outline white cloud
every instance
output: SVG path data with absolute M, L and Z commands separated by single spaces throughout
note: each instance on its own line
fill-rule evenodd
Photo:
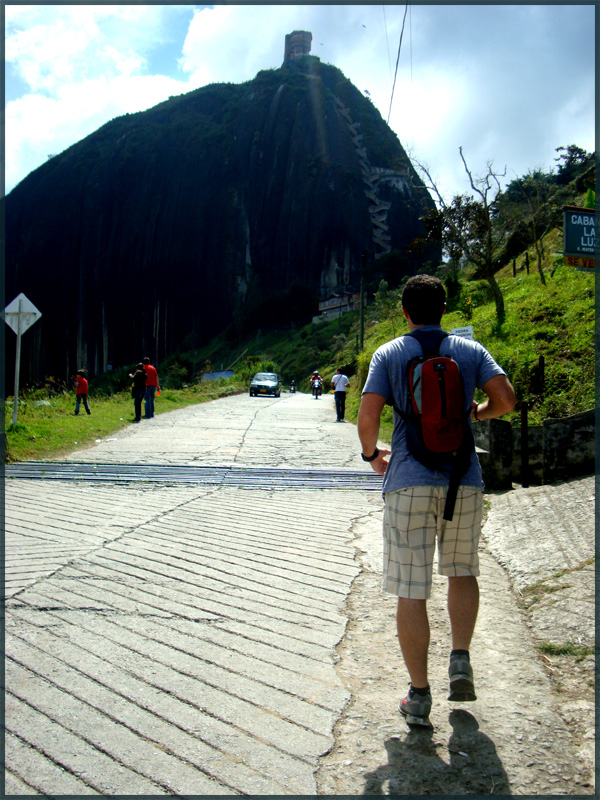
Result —
M 19 31 L 7 37 L 5 46 L 6 60 L 29 86 L 34 91 L 40 90 L 53 91 L 65 80 L 73 80 L 77 78 L 75 67 L 79 57 L 85 52 L 87 45 L 86 39 L 78 30 L 66 29 L 61 26 L 38 25 L 29 30 Z
M 114 72 L 120 75 L 130 75 L 140 72 L 146 64 L 146 59 L 130 50 L 125 52 L 119 52 L 113 45 L 105 45 L 99 52 L 99 57 L 103 60 L 112 64 Z
M 8 190 L 32 170 L 45 162 L 49 154 L 56 154 L 83 138 L 114 117 L 146 109 L 172 96 L 189 90 L 187 83 L 162 75 L 145 75 L 146 53 L 167 36 L 163 22 L 169 7 L 117 6 L 39 6 L 7 7 L 6 62 L 30 88 L 29 92 L 7 103 L 5 111 L 5 182 Z
M 282 66 L 284 46 L 284 35 L 294 29 L 298 14 L 298 6 L 221 6 L 197 9 L 191 22 L 180 62 L 183 70 L 192 76 L 199 71 L 208 77 L 207 82 L 242 82 L 253 78 L 259 70 Z
M 139 72 L 145 65 L 147 52 L 168 39 L 167 16 L 190 12 L 186 7 L 114 5 L 110 6 L 76 5 L 63 6 L 7 7 L 6 22 L 6 60 L 33 91 L 41 89 L 53 92 L 65 81 L 80 81 L 108 73 L 115 74 Z
M 7 104 L 5 116 L 5 151 L 6 155 L 5 180 L 7 189 L 11 188 L 33 169 L 46 162 L 48 154 L 56 155 L 92 133 L 109 120 L 127 113 L 145 110 L 161 102 L 170 96 L 180 94 L 189 90 L 188 84 L 163 76 L 139 76 L 120 75 L 112 77 L 100 77 L 62 86 L 55 99 L 38 94 L 29 94 Z

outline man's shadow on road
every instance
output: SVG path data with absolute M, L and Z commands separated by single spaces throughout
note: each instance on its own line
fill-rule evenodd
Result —
M 388 763 L 365 775 L 365 786 L 362 795 L 463 794 L 511 794 L 509 782 L 492 740 L 480 731 L 478 723 L 473 714 L 461 709 L 450 712 L 449 721 L 453 729 L 447 746 L 435 735 L 435 729 L 413 728 L 403 737 L 391 737 L 385 743 L 388 754 Z

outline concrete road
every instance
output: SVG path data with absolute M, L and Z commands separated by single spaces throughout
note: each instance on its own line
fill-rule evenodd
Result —
M 130 483 L 9 479 L 7 483 L 7 699 L 7 792 L 57 794 L 312 794 L 318 757 L 333 746 L 333 728 L 350 696 L 335 672 L 333 653 L 346 628 L 345 603 L 358 570 L 353 543 L 353 527 L 380 509 L 379 492 L 282 488 L 265 481 L 263 488 L 178 482 Z M 315 400 L 301 393 L 274 399 L 239 396 L 158 416 L 66 459 L 73 462 L 363 469 L 354 425 L 336 423 L 332 395 Z
M 81 464 L 80 479 L 8 479 L 6 486 L 7 602 L 6 627 L 6 794 L 210 795 L 227 794 L 266 795 L 332 793 L 322 778 L 325 754 L 334 759 L 345 750 L 344 727 L 363 694 L 345 677 L 344 662 L 355 657 L 346 635 L 351 606 L 368 598 L 375 628 L 390 606 L 376 608 L 363 582 L 378 574 L 382 502 L 377 487 L 357 489 L 287 485 L 258 469 L 262 482 L 228 483 L 206 477 L 178 480 L 177 467 L 254 468 L 298 469 L 370 472 L 361 460 L 355 426 L 336 423 L 332 394 L 318 400 L 298 394 L 272 398 L 234 397 L 157 416 L 63 460 L 68 464 Z M 481 614 L 491 632 L 503 621 L 501 637 L 478 640 L 482 685 L 490 700 L 480 722 L 490 737 L 506 743 L 518 719 L 519 747 L 500 747 L 503 774 L 524 787 L 532 754 L 566 778 L 573 759 L 568 730 L 552 714 L 547 681 L 528 644 L 505 656 L 510 643 L 530 642 L 528 632 L 496 563 Z M 88 479 L 93 464 L 164 466 L 165 476 L 156 482 L 143 474 L 135 481 Z M 518 673 L 523 678 L 506 717 L 507 691 Z M 434 678 L 442 684 L 445 668 L 441 659 Z M 375 747 L 368 769 L 382 761 Z M 364 773 L 355 774 L 355 786 L 364 788 Z M 369 665 L 368 620 L 364 651 Z M 529 753 L 523 743 L 532 738 L 537 743 Z M 398 700 L 387 697 L 388 715 Z

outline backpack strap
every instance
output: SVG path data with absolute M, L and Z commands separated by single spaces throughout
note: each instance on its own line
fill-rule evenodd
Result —
M 441 329 L 423 331 L 416 329 L 403 336 L 410 336 L 416 340 L 420 345 L 423 351 L 423 356 L 427 358 L 438 354 L 441 342 L 450 335 Z M 394 398 L 392 398 L 392 407 L 399 415 L 402 419 L 406 419 L 406 414 L 396 403 Z
M 441 329 L 437 329 L 425 331 L 418 328 L 405 335 L 410 336 L 418 341 L 423 351 L 424 356 L 428 358 L 439 354 L 439 348 L 443 340 L 450 335 Z
M 460 450 L 456 453 L 454 464 L 450 475 L 447 495 L 443 515 L 443 519 L 449 521 L 453 520 L 453 514 L 461 478 L 469 467 L 471 458 L 472 451 L 474 447 L 474 439 L 469 427 L 465 425 L 465 438 Z

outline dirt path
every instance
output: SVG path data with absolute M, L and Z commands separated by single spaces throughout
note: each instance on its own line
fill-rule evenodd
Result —
M 478 697 L 476 703 L 451 704 L 446 700 L 449 629 L 445 607 L 446 580 L 434 575 L 434 588 L 429 607 L 432 634 L 430 660 L 433 707 L 431 718 L 434 728 L 431 732 L 409 730 L 397 711 L 398 702 L 407 689 L 408 679 L 395 634 L 395 598 L 380 592 L 380 549 L 371 525 L 357 532 L 363 570 L 355 582 L 348 604 L 349 624 L 346 636 L 338 648 L 338 673 L 353 697 L 336 729 L 336 747 L 322 759 L 317 781 L 320 794 L 352 795 L 369 794 L 444 794 L 593 795 L 593 685 L 590 659 L 575 663 L 573 659 L 543 657 L 536 645 L 540 639 L 540 626 L 547 627 L 557 610 L 540 613 L 535 622 L 508 574 L 486 546 L 481 554 L 481 607 L 472 651 Z

